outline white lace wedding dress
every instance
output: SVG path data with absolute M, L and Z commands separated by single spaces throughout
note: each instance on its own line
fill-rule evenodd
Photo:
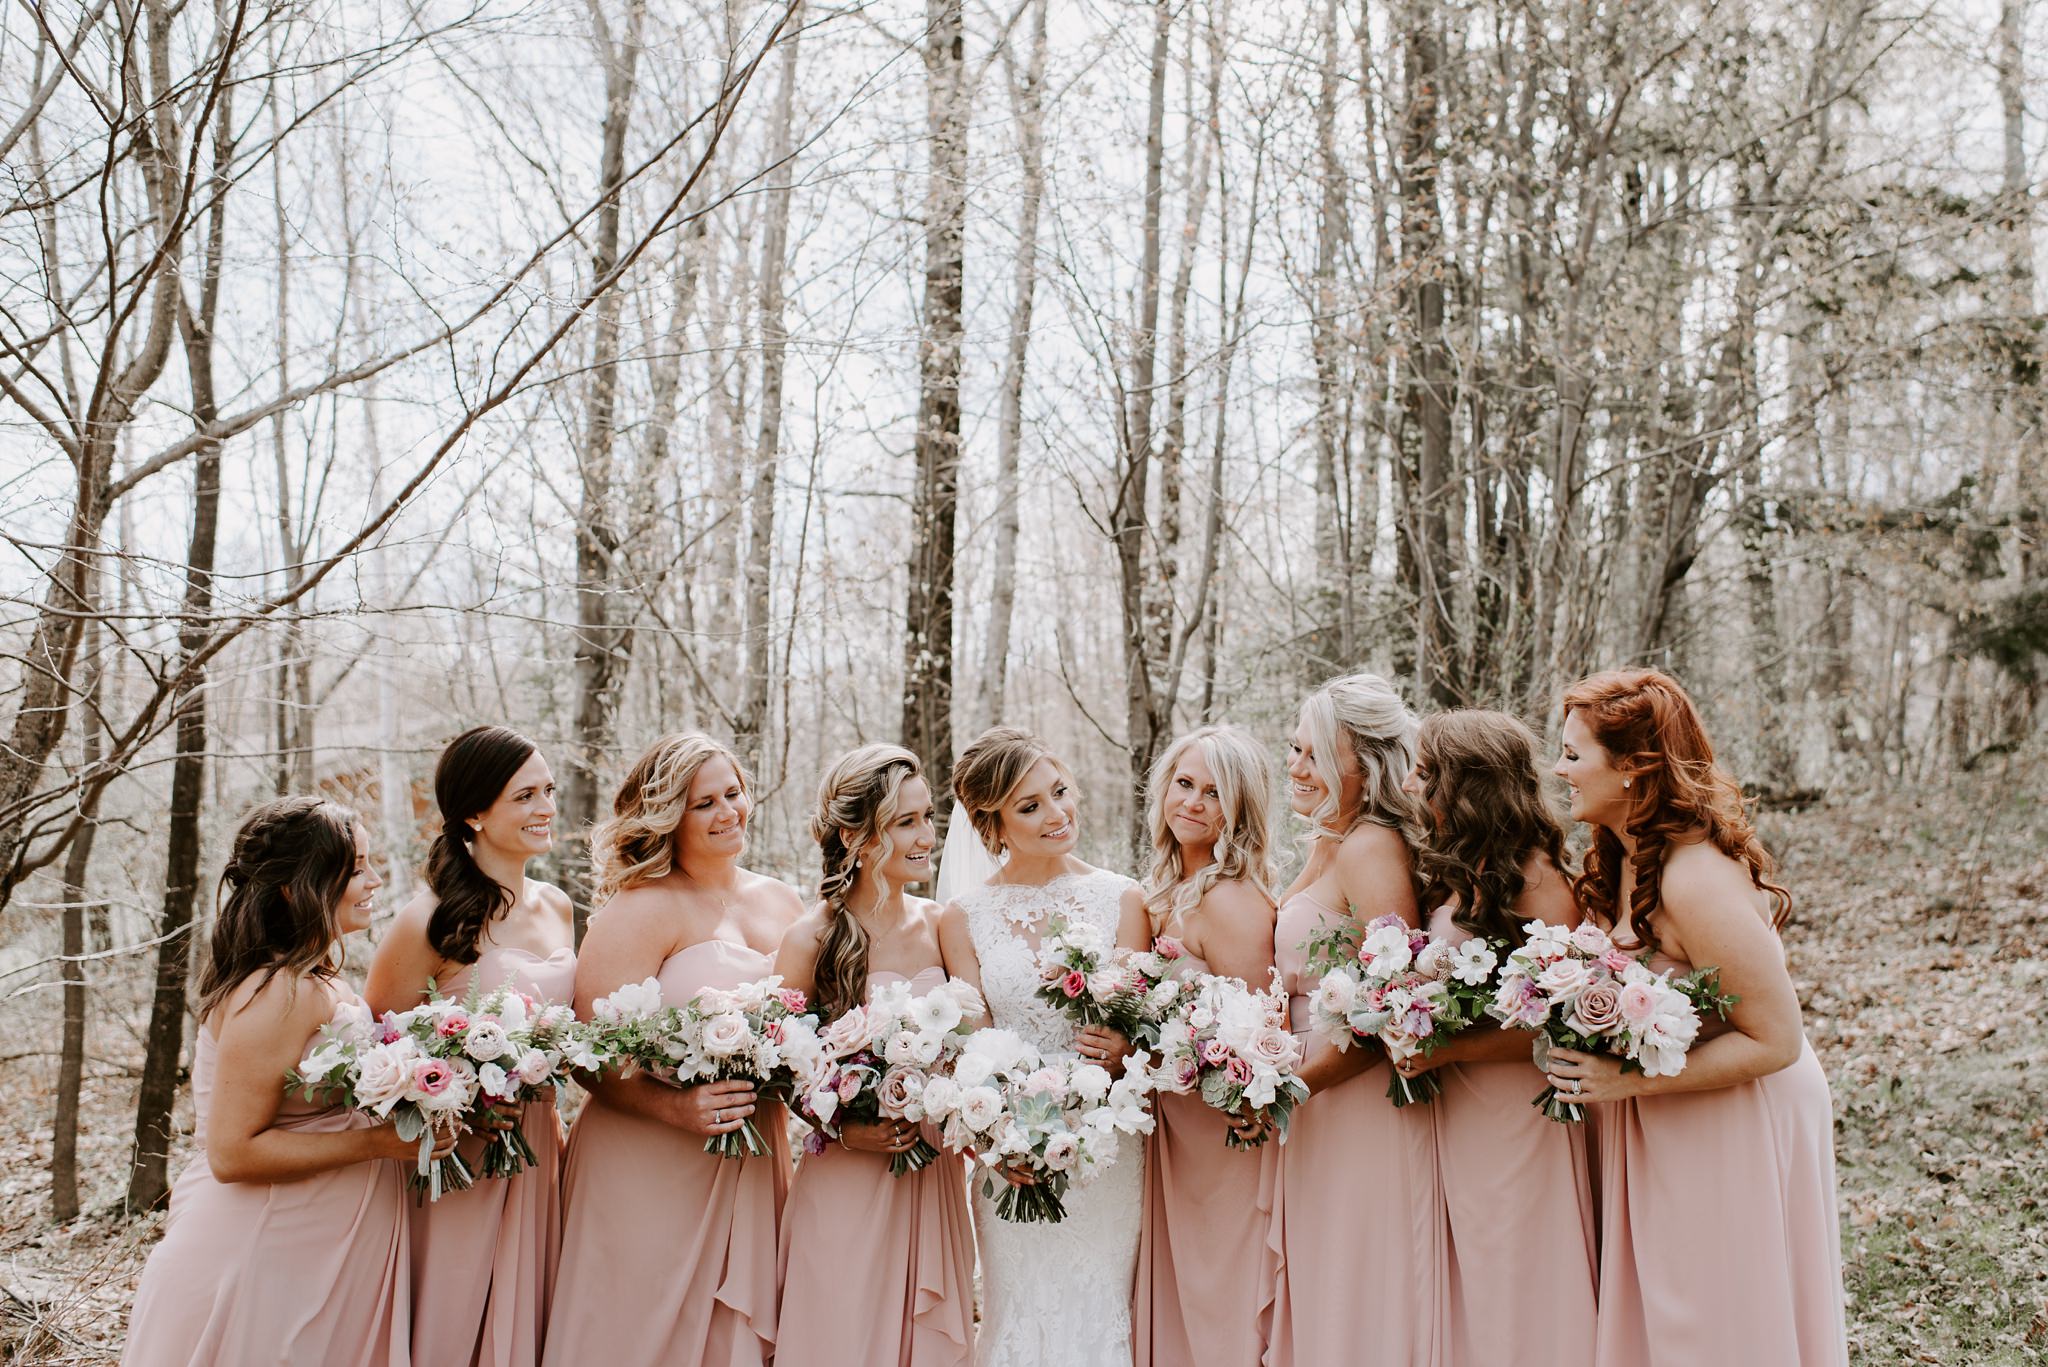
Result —
M 977 1367 L 1128 1367 L 1132 1360 L 1130 1301 L 1137 1259 L 1143 1191 L 1143 1147 L 1140 1139 L 1123 1135 L 1117 1159 L 1085 1186 L 1075 1186 L 1063 1198 L 1067 1217 L 1059 1223 L 1022 1224 L 1001 1220 L 975 1177 L 974 1207 L 984 1302 L 975 1358 Z M 1042 886 L 987 885 L 959 895 L 980 964 L 983 989 L 996 1026 L 1009 1029 L 1048 1053 L 1073 1053 L 1074 1028 L 1067 1016 L 1035 998 L 1037 937 L 1053 916 L 1097 925 L 1112 942 L 1118 930 L 1120 898 L 1132 881 L 1118 874 L 1094 870 L 1055 879 Z

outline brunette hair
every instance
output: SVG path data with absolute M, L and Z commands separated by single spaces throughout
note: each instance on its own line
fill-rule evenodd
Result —
M 869 937 L 846 899 L 859 878 L 861 852 L 878 843 L 880 849 L 871 857 L 879 867 L 894 852 L 889 827 L 899 814 L 903 784 L 923 774 L 917 758 L 905 748 L 889 744 L 870 744 L 843 755 L 822 779 L 810 832 L 820 848 L 823 864 L 819 890 L 830 917 L 820 941 L 815 974 L 817 1001 L 823 1020 L 836 1018 L 865 1000 L 869 967 Z
M 1545 857 L 1562 873 L 1565 868 L 1563 828 L 1545 795 L 1537 765 L 1538 739 L 1522 721 L 1499 711 L 1471 709 L 1436 713 L 1421 720 L 1417 750 L 1427 834 L 1416 850 L 1416 884 L 1424 911 L 1456 898 L 1455 925 L 1468 932 L 1520 945 L 1524 939 L 1515 907 L 1526 888 L 1525 867 L 1533 855 Z
M 343 806 L 317 797 L 289 796 L 267 802 L 244 817 L 216 889 L 216 915 L 197 983 L 199 1019 L 205 1020 L 245 980 L 260 973 L 265 983 L 281 972 L 293 980 L 306 975 L 330 979 L 338 971 L 335 950 L 341 935 L 337 907 L 354 874 L 357 856 L 355 816 Z
M 1654 669 L 1625 669 L 1598 673 L 1568 688 L 1562 699 L 1565 715 L 1575 712 L 1607 754 L 1610 766 L 1632 781 L 1632 804 L 1625 828 L 1636 844 L 1631 862 L 1633 885 L 1627 919 L 1634 936 L 1646 947 L 1656 947 L 1655 918 L 1661 904 L 1661 876 L 1667 847 L 1674 838 L 1700 834 L 1747 870 L 1754 886 L 1769 896 L 1772 927 L 1781 929 L 1792 908 L 1790 892 L 1774 881 L 1776 863 L 1757 837 L 1738 784 L 1719 764 L 1693 701 L 1675 678 Z M 1623 848 L 1618 835 L 1600 827 L 1575 885 L 1583 910 L 1613 926 L 1620 925 L 1618 897 Z
M 488 924 L 509 910 L 519 895 L 484 872 L 474 859 L 467 822 L 496 803 L 513 777 L 538 749 L 531 740 L 504 726 L 484 725 L 463 732 L 443 750 L 435 768 L 434 789 L 442 824 L 429 847 L 423 876 L 436 901 L 426 932 L 431 947 L 446 960 L 467 965 L 479 957 L 479 942 Z
M 998 726 L 983 733 L 959 756 L 951 775 L 952 793 L 967 813 L 977 835 L 991 855 L 1000 855 L 1003 849 L 1001 808 L 1029 771 L 1042 759 L 1050 759 L 1071 785 L 1073 776 L 1043 740 L 1016 727 Z
M 1149 775 L 1147 824 L 1152 846 L 1151 866 L 1144 883 L 1147 910 L 1154 934 L 1159 934 L 1172 916 L 1190 913 L 1213 886 L 1224 880 L 1244 880 L 1273 902 L 1270 850 L 1273 779 L 1266 753 L 1246 731 L 1232 726 L 1205 726 L 1177 739 L 1161 755 Z M 1198 751 L 1215 779 L 1222 819 L 1210 862 L 1190 878 L 1184 869 L 1180 843 L 1167 825 L 1164 798 L 1179 762 L 1191 750 Z
M 702 766 L 719 757 L 731 763 L 743 793 L 749 789 L 749 777 L 735 754 L 728 748 L 700 732 L 678 732 L 660 737 L 638 758 L 625 776 L 613 801 L 613 816 L 597 826 L 590 837 L 597 884 L 596 900 L 601 902 L 623 889 L 666 876 L 676 867 L 676 832 L 683 819 L 691 786 Z

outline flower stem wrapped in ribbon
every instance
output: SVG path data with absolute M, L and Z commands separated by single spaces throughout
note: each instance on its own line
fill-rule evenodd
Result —
M 1393 1063 L 1431 1052 L 1482 1018 L 1492 999 L 1491 979 L 1499 961 L 1499 945 L 1477 937 L 1457 943 L 1432 937 L 1389 914 L 1373 920 L 1356 940 L 1346 926 L 1333 929 L 1311 942 L 1311 962 L 1328 965 L 1310 1001 L 1310 1028 L 1341 1051 L 1357 1040 L 1378 1040 Z M 1441 1092 L 1442 1081 L 1433 1071 L 1411 1079 L 1394 1070 L 1387 1094 L 1396 1106 L 1432 1102 Z
M 1649 1076 L 1675 1076 L 1683 1070 L 1689 1049 L 1698 1037 L 1704 1012 L 1723 1018 L 1739 998 L 1720 991 L 1717 968 L 1704 968 L 1682 975 L 1655 971 L 1616 945 L 1605 930 L 1589 922 L 1567 928 L 1533 920 L 1525 925 L 1526 942 L 1508 955 L 1487 1011 L 1504 1024 L 1537 1032 L 1535 1047 L 1537 1067 L 1545 1067 L 1549 1048 L 1558 1047 L 1618 1057 L 1624 1071 L 1640 1071 Z M 1547 1085 L 1532 1101 L 1550 1119 L 1573 1124 L 1585 1119 L 1585 1108 Z

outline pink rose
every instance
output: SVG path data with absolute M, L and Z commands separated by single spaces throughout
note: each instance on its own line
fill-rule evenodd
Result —
M 878 1101 L 882 1115 L 892 1118 L 902 1118 L 921 1097 L 924 1079 L 920 1071 L 909 1068 L 893 1068 L 883 1075 L 878 1088 Z
M 1078 998 L 1086 991 L 1086 977 L 1078 970 L 1067 971 L 1060 982 L 1060 990 L 1069 998 Z
M 471 1025 L 470 1019 L 463 1011 L 455 1010 L 441 1018 L 436 1027 L 438 1034 L 444 1037 L 450 1037 L 467 1032 Z
M 1574 1013 L 1583 1029 L 1580 1033 L 1607 1034 L 1621 1021 L 1621 993 L 1610 980 L 1593 984 L 1581 993 L 1575 1003 Z
M 1299 1061 L 1301 1052 L 1299 1043 L 1289 1031 L 1270 1024 L 1263 1027 L 1253 1034 L 1250 1043 L 1250 1054 L 1255 1060 L 1277 1070 L 1291 1070 Z
M 849 1053 L 865 1045 L 872 1034 L 865 1007 L 855 1006 L 826 1026 L 820 1033 L 820 1038 L 827 1048 L 837 1053 Z
M 1623 986 L 1618 995 L 1617 1007 L 1620 1017 L 1632 1027 L 1639 1027 L 1645 1024 L 1657 1013 L 1657 994 L 1649 984 L 1637 982 Z
M 1617 948 L 1610 950 L 1599 959 L 1600 964 L 1612 973 L 1619 974 L 1626 970 L 1633 961 L 1629 956 Z
M 805 993 L 792 989 L 782 988 L 776 990 L 774 995 L 791 1014 L 802 1014 L 806 1008 L 807 1002 Z
M 1181 941 L 1171 936 L 1158 936 L 1155 941 L 1154 949 L 1161 957 L 1170 961 L 1185 957 L 1186 951 Z
M 1253 1081 L 1254 1071 L 1251 1064 L 1241 1057 L 1232 1056 L 1226 1066 L 1226 1072 L 1229 1079 L 1234 1085 L 1247 1086 Z

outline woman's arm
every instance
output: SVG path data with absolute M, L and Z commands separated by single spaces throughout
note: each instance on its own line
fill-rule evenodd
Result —
M 224 1183 L 268 1183 L 293 1181 L 373 1159 L 409 1159 L 417 1153 L 417 1142 L 399 1139 L 392 1124 L 332 1131 L 298 1131 L 273 1128 L 285 1094 L 285 1076 L 299 1062 L 311 1037 L 331 1016 L 335 997 L 325 983 L 278 974 L 259 987 L 239 987 L 215 1014 L 217 1034 L 215 1080 L 207 1128 L 207 1158 L 215 1179 Z M 437 1155 L 452 1148 L 456 1135 L 448 1133 L 437 1144 Z
M 1660 935 L 1668 949 L 1700 968 L 1717 967 L 1723 990 L 1741 998 L 1729 1013 L 1726 1030 L 1710 1035 L 1703 1030 L 1677 1076 L 1652 1078 L 1640 1073 L 1622 1073 L 1618 1060 L 1570 1051 L 1553 1051 L 1550 1074 L 1554 1082 L 1579 1082 L 1582 1091 L 1570 1099 L 1601 1101 L 1630 1096 L 1708 1090 L 1757 1079 L 1788 1067 L 1799 1059 L 1804 1042 L 1800 1008 L 1779 940 L 1757 909 L 1756 893 L 1743 866 L 1711 846 L 1699 843 L 1672 847 L 1666 859 L 1661 889 Z
M 406 1011 L 421 1004 L 433 980 L 447 978 L 455 969 L 429 943 L 427 930 L 438 900 L 429 892 L 422 891 L 402 907 L 378 946 L 372 960 L 363 994 L 373 1013 Z
M 940 914 L 938 935 L 943 965 L 949 977 L 966 982 L 984 999 L 984 1011 L 972 1021 L 977 1028 L 991 1024 L 991 1017 L 986 1008 L 980 966 L 964 911 L 957 902 L 947 902 Z
M 677 948 L 664 894 L 652 888 L 634 888 L 618 893 L 591 922 L 577 962 L 575 1004 L 578 1017 L 588 1020 L 594 1003 L 624 985 L 655 976 L 666 958 Z M 579 1080 L 608 1106 L 704 1136 L 733 1132 L 755 1111 L 754 1087 L 743 1081 L 723 1081 L 676 1088 L 639 1073 L 633 1076 L 579 1074 Z
M 1348 833 L 1340 843 L 1332 863 L 1332 872 L 1350 916 L 1361 926 L 1382 915 L 1394 914 L 1411 926 L 1419 926 L 1420 920 L 1410 874 L 1410 855 L 1401 834 L 1389 828 L 1365 822 Z M 1384 1058 L 1384 1050 L 1374 1041 L 1357 1041 L 1344 1052 L 1324 1041 L 1310 1042 L 1309 1057 L 1299 1074 L 1310 1089 L 1311 1097 L 1367 1071 Z

